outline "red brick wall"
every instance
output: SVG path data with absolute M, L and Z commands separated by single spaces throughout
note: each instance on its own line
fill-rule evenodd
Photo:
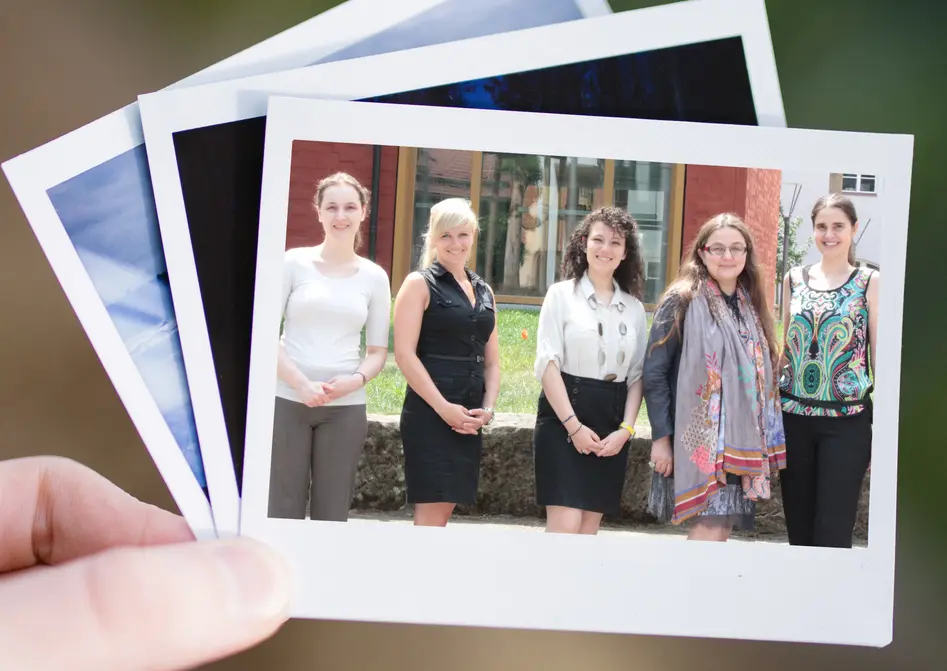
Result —
M 684 258 L 697 233 L 706 221 L 718 214 L 725 212 L 732 212 L 742 217 L 746 200 L 746 169 L 714 166 L 688 165 L 685 172 L 685 189 L 682 246 L 682 259 Z
M 296 141 L 293 145 L 290 182 L 289 210 L 287 223 L 286 248 L 315 245 L 323 241 L 323 231 L 312 205 L 316 185 L 320 179 L 338 170 L 350 173 L 371 191 L 378 191 L 378 219 L 375 254 L 375 261 L 390 274 L 393 245 L 398 147 L 382 147 L 380 184 L 371 184 L 373 149 L 371 145 Z M 362 229 L 363 244 L 359 253 L 368 256 L 369 215 L 365 220 Z
M 682 244 L 682 259 L 686 257 L 687 252 L 699 229 L 707 220 L 720 213 L 731 212 L 742 218 L 751 230 L 755 240 L 758 258 L 763 267 L 765 286 L 772 302 L 775 297 L 776 239 L 782 171 L 713 166 L 687 165 L 685 175 L 685 189 Z
M 751 230 L 755 241 L 758 261 L 762 267 L 768 296 L 771 305 L 775 305 L 775 275 L 778 261 L 776 254 L 781 184 L 782 179 L 780 170 L 748 169 L 747 174 L 746 204 L 744 220 Z

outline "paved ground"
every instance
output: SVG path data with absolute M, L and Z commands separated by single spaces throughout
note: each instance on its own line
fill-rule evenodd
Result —
M 457 515 L 452 519 L 451 524 L 467 525 L 490 528 L 515 528 L 529 532 L 542 533 L 544 529 L 544 521 L 540 519 L 505 516 L 465 516 Z M 664 527 L 640 527 L 609 525 L 604 525 L 600 531 L 600 535 L 618 534 L 647 536 L 662 535 L 682 540 L 686 540 L 686 533 Z M 349 523 L 386 523 L 411 524 L 411 516 L 410 511 L 376 512 L 352 511 Z M 733 536 L 732 542 L 765 542 L 783 544 L 788 543 L 785 537 L 772 535 L 758 538 Z

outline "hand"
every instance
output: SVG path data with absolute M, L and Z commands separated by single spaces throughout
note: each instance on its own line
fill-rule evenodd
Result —
M 586 426 L 584 424 L 571 438 L 573 444 L 576 450 L 582 454 L 598 454 L 602 449 L 601 440 L 596 433 Z
M 362 387 L 363 385 L 363 379 L 361 375 L 357 374 L 352 374 L 333 377 L 328 382 L 329 392 L 327 392 L 328 400 L 332 401 L 343 397 Z
M 664 436 L 652 442 L 652 446 L 650 460 L 655 463 L 654 471 L 669 478 L 673 472 L 673 453 L 669 436 Z
M 301 402 L 309 407 L 318 407 L 323 405 L 330 400 L 329 395 L 333 390 L 332 386 L 326 383 L 320 382 L 315 382 L 307 380 L 304 384 L 300 385 L 297 389 Z
M 446 403 L 443 407 L 438 410 L 438 415 L 455 431 L 462 434 L 467 434 L 476 435 L 482 424 L 481 420 L 476 417 L 471 416 L 470 411 L 458 404 Z
M 620 428 L 608 435 L 605 439 L 601 441 L 601 449 L 597 454 L 601 457 L 610 457 L 618 454 L 631 436 L 625 429 Z
M 484 427 L 494 418 L 494 414 L 481 408 L 476 408 L 468 411 L 469 416 L 476 419 L 480 422 L 480 426 Z
M 263 544 L 247 539 L 196 542 L 183 518 L 136 500 L 94 472 L 74 462 L 49 456 L 0 462 L 0 604 L 0 647 L 5 666 L 12 669 L 151 670 L 191 668 L 249 647 L 272 635 L 285 620 L 291 589 L 286 565 Z

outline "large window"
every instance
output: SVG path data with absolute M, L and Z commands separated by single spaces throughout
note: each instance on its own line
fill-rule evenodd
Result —
M 604 183 L 605 161 L 601 159 L 490 153 L 483 153 L 479 209 L 481 233 L 478 243 L 477 270 L 498 294 L 509 296 L 543 297 L 549 285 L 559 280 L 562 251 L 576 227 L 587 213 L 604 205 Z
M 676 253 L 672 228 L 681 224 L 672 220 L 673 164 L 636 161 L 617 161 L 593 158 L 477 152 L 418 148 L 401 163 L 407 172 L 399 176 L 400 222 L 394 264 L 396 285 L 405 274 L 418 267 L 431 206 L 447 197 L 469 198 L 479 217 L 480 231 L 472 264 L 503 301 L 540 302 L 550 285 L 561 279 L 562 255 L 574 230 L 589 212 L 609 204 L 628 210 L 638 222 L 645 280 L 643 303 L 654 304 L 665 287 L 671 255 Z
M 670 221 L 672 164 L 635 161 L 615 161 L 614 205 L 627 210 L 637 221 L 640 235 L 645 279 L 643 303 L 656 303 L 666 283 Z

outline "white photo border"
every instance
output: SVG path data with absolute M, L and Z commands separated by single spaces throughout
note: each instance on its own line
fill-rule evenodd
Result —
M 159 409 L 76 250 L 47 192 L 51 188 L 131 150 L 140 142 L 140 131 L 135 132 L 135 111 L 128 106 L 93 123 L 95 132 L 74 132 L 4 163 L 3 168 L 40 245 L 115 389 L 181 513 L 198 539 L 209 539 L 217 537 L 211 506 Z
M 204 494 L 118 332 L 48 196 L 47 190 L 144 145 L 137 101 L 61 137 L 5 162 L 2 166 L 29 223 L 103 365 L 181 513 L 198 539 L 235 536 L 239 526 L 239 500 L 234 473 L 206 465 L 231 459 L 227 445 L 203 440 L 192 397 L 203 469 L 210 500 Z M 220 81 L 229 75 L 245 77 L 291 57 L 297 63 L 319 59 L 447 0 L 404 0 L 395 4 L 385 0 L 350 0 L 167 87 L 169 91 Z M 336 39 L 326 44 L 326 35 Z
M 706 637 L 884 646 L 892 639 L 898 423 L 903 292 L 913 138 L 905 136 L 503 112 L 272 97 L 269 104 L 255 296 L 241 532 L 283 551 L 298 570 L 298 589 L 292 615 L 311 618 Z M 868 548 L 844 549 L 793 547 L 768 543 L 692 543 L 665 536 L 643 539 L 636 535 L 570 536 L 457 525 L 434 529 L 384 523 L 358 524 L 267 519 L 267 512 L 279 328 L 279 303 L 287 217 L 292 144 L 297 140 L 545 155 L 580 156 L 703 165 L 838 172 L 855 171 L 886 176 L 882 303 L 886 318 L 879 321 L 876 400 L 874 443 L 885 448 L 873 450 Z M 779 608 L 768 608 L 774 588 L 780 591 Z M 707 566 L 723 567 L 708 576 Z
M 285 94 L 351 100 L 459 82 L 737 36 L 742 38 L 755 109 L 760 123 L 782 128 L 786 123 L 764 0 L 705 0 L 677 3 L 420 48 L 178 90 L 146 94 L 138 97 L 162 238 L 200 438 L 216 445 L 229 445 L 186 214 L 173 141 L 173 133 L 264 116 L 269 94 Z M 231 450 L 216 450 L 204 460 L 207 472 L 235 474 Z M 550 51 L 547 44 L 571 44 L 568 50 Z

